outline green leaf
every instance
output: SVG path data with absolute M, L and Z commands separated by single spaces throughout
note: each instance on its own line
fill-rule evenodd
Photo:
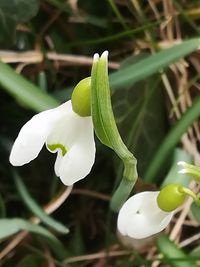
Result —
M 200 246 L 195 247 L 190 253 L 190 256 L 195 258 L 199 260 L 200 260 Z
M 41 90 L 22 76 L 18 74 L 8 65 L 4 63 L 0 62 L 0 89 L 4 89 L 5 90 L 19 101 L 22 102 L 28 107 L 37 112 L 39 112 L 48 109 L 53 108 L 59 105 L 59 102 L 49 95 Z
M 27 190 L 24 184 L 17 173 L 14 173 L 15 182 L 19 193 L 27 207 L 38 217 L 40 218 L 40 220 L 48 226 L 60 233 L 65 234 L 69 233 L 69 229 L 59 222 L 58 222 L 45 213 L 31 196 Z
M 164 258 L 165 261 L 172 267 L 197 267 L 198 265 L 186 254 L 180 249 L 166 236 L 160 236 L 157 241 L 157 246 L 159 251 L 163 254 Z
M 144 179 L 149 182 L 153 181 L 157 175 L 158 171 L 162 168 L 167 160 L 168 157 L 174 148 L 180 140 L 181 136 L 185 133 L 192 123 L 197 119 L 200 114 L 200 110 L 199 108 L 200 102 L 200 98 L 198 95 L 193 101 L 192 106 L 190 106 L 182 116 L 173 126 L 165 137 L 163 141 L 160 145 L 156 152 L 153 156 L 151 162 L 150 161 L 148 167 L 146 170 L 145 174 Z
M 42 257 L 38 257 L 40 256 L 33 254 L 29 254 L 31 255 L 27 255 L 21 260 L 20 261 L 16 266 L 17 267 L 35 267 L 42 266 L 42 265 L 44 262 L 45 261 L 40 258 Z
M 8 44 L 10 42 L 8 41 L 13 42 L 14 41 L 16 25 L 21 22 L 26 22 L 28 21 L 37 14 L 39 7 L 39 1 L 37 0 L 28 0 L 30 1 L 22 0 L 8 0 L 10 1 L 5 0 L 1 0 L 0 5 L 0 30 L 1 34 L 0 35 L 0 43 Z
M 112 97 L 113 103 L 113 107 L 117 123 L 120 133 L 128 148 L 135 156 L 138 160 L 138 172 L 142 178 L 146 167 L 151 160 L 152 156 L 163 139 L 165 134 L 164 98 L 161 90 L 160 79 L 157 74 L 142 81 L 137 83 L 131 87 L 130 87 L 115 91 Z M 120 174 L 121 173 L 119 164 L 117 164 L 117 169 L 116 173 Z M 135 60 L 134 57 L 131 62 Z
M 180 44 L 156 53 L 136 63 L 118 71 L 110 75 L 110 85 L 112 89 L 118 89 L 127 86 L 131 85 L 137 81 L 142 80 L 155 73 L 160 72 L 169 65 L 173 63 L 197 49 L 200 43 L 200 38 L 184 41 Z
M 73 255 L 83 255 L 86 251 L 83 235 L 81 224 L 82 223 L 77 222 L 77 225 L 76 223 L 75 228 L 71 236 L 70 242 L 69 245 L 70 249 L 73 253 Z
M 26 22 L 28 21 L 36 15 L 38 11 L 39 7 L 39 0 L 28 0 L 30 1 L 24 0 L 9 0 L 9 2 L 10 6 L 12 2 L 14 9 L 15 7 L 15 12 L 16 20 L 18 20 L 20 22 Z M 6 3 L 6 0 L 2 0 L 5 1 Z
M 56 243 L 59 241 L 49 232 L 49 231 L 42 227 L 38 225 L 33 224 L 23 219 L 17 218 L 9 219 L 5 218 L 7 219 L 0 219 L 0 239 L 3 239 L 12 235 L 15 234 L 21 230 L 25 230 L 30 232 L 38 234 Z
M 37 234 L 45 238 L 52 249 L 56 254 L 58 257 L 62 259 L 66 256 L 66 252 L 61 242 L 51 233 L 43 227 L 38 225 L 33 224 L 30 222 L 20 218 L 15 218 L 9 219 L 5 218 L 7 219 L 0 219 L 0 239 L 4 239 L 19 232 L 19 231 L 24 230 L 30 232 L 34 234 Z

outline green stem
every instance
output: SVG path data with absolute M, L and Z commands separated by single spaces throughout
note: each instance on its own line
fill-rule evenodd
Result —
M 121 207 L 123 204 L 127 199 L 133 188 L 138 177 L 137 170 L 137 161 L 135 157 L 128 151 L 126 151 L 130 153 L 126 153 L 130 156 L 126 157 L 124 157 L 117 152 L 119 151 L 115 151 L 121 159 L 123 161 L 124 167 L 123 176 L 121 181 L 117 189 L 114 193 L 111 199 L 110 206 L 110 208 L 114 211 L 118 212 Z
M 137 172 L 136 166 L 137 162 L 134 156 L 128 149 L 121 138 L 116 125 L 111 103 L 110 90 L 108 78 L 107 57 L 107 52 L 104 52 L 100 59 L 96 54 L 93 64 L 91 78 L 91 93 L 92 115 L 93 122 L 95 131 L 97 136 L 102 143 L 114 150 L 119 157 L 123 161 L 124 167 L 123 177 L 119 187 L 114 194 L 111 201 L 111 206 L 112 210 L 117 211 L 120 209 L 124 202 L 128 197 L 138 177 Z
M 190 164 L 189 164 L 185 162 L 181 163 L 183 162 L 180 162 L 177 164 L 183 166 L 183 169 L 178 172 L 184 174 L 185 174 L 189 176 L 193 177 L 194 180 L 196 180 L 196 182 L 200 183 L 200 167 Z
M 190 169 L 189 169 L 183 173 L 188 174 L 186 175 L 191 176 L 198 182 L 200 182 L 200 175 L 199 171 Z
M 200 200 L 194 192 L 188 188 L 184 187 L 180 187 L 179 191 L 182 193 L 184 193 L 188 195 L 193 198 L 194 201 L 197 206 L 200 207 Z
M 9 65 L 4 63 L 0 61 L 0 89 L 4 89 L 5 90 L 11 95 L 17 99 L 21 104 L 26 106 L 37 112 L 40 112 L 47 109 L 53 108 L 59 105 L 60 103 L 55 99 L 51 96 L 43 91 L 32 83 L 22 76 L 16 73 Z
M 193 105 L 183 114 L 180 120 L 176 122 L 176 123 L 167 135 L 162 143 L 153 157 L 149 166 L 146 171 L 145 176 L 145 180 L 149 182 L 156 181 L 158 177 L 156 177 L 156 176 L 166 161 L 166 159 L 175 147 L 179 141 L 182 136 L 196 119 L 197 119 L 200 114 L 200 96 L 193 101 Z

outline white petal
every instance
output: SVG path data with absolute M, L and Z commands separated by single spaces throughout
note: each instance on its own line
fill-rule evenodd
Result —
M 57 121 L 62 115 L 66 110 L 69 104 L 68 102 L 54 109 L 48 110 L 40 113 L 32 117 L 21 129 L 18 136 L 13 145 L 9 159 L 11 164 L 15 166 L 20 166 L 25 164 L 36 158 L 42 148 L 47 137 Z
M 158 206 L 156 200 L 157 196 L 159 192 L 144 192 L 137 194 L 127 200 L 122 207 L 119 213 L 118 218 L 118 223 L 117 221 L 119 231 L 124 235 L 128 235 L 130 237 L 137 239 L 145 238 L 161 231 L 169 224 L 173 215 L 173 212 L 168 213 L 161 210 Z
M 63 158 L 62 153 L 61 151 L 57 151 L 57 156 L 54 167 L 55 172 L 56 176 L 60 177 L 58 176 L 61 176 L 59 174 L 59 170 L 62 159 Z
M 66 149 L 67 150 L 75 143 L 79 136 L 80 132 L 84 126 L 84 122 L 83 118 L 77 115 L 72 109 L 72 105 L 68 105 L 67 112 L 63 113 L 59 120 L 57 121 L 47 139 L 46 142 L 47 149 L 51 152 L 53 152 L 48 147 L 48 145 L 55 144 L 59 144 L 63 145 Z M 67 101 L 70 102 L 71 104 L 71 101 Z
M 58 173 L 62 182 L 66 185 L 71 185 L 79 180 L 84 178 L 90 171 L 94 163 L 95 157 L 95 145 L 93 131 L 93 126 L 91 117 L 80 118 L 82 119 L 79 125 L 78 134 L 79 132 L 78 138 L 66 154 L 62 159 L 59 165 Z

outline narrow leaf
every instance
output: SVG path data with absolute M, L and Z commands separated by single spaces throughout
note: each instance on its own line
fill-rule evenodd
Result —
M 44 264 L 44 259 L 41 259 L 41 257 L 37 255 L 33 254 L 28 254 L 30 255 L 26 255 L 22 260 L 21 259 L 19 263 L 17 263 L 16 267 L 35 267 L 42 266 L 43 262 Z
M 3 239 L 8 237 L 19 232 L 19 231 L 23 230 L 36 234 L 40 235 L 46 239 L 51 247 L 55 252 L 58 256 L 60 258 L 64 258 L 66 253 L 64 248 L 62 244 L 56 237 L 43 227 L 41 226 L 30 223 L 30 222 L 20 218 L 15 218 L 9 219 L 5 218 L 7 219 L 0 219 L 0 239 Z
M 17 188 L 19 193 L 27 207 L 38 217 L 39 217 L 41 221 L 50 227 L 54 230 L 63 234 L 66 234 L 70 231 L 64 225 L 58 222 L 44 212 L 36 202 L 31 196 L 27 190 L 24 184 L 17 173 L 14 173 L 14 176 Z
M 187 255 L 180 249 L 171 241 L 169 239 L 167 236 L 162 236 L 158 238 L 157 242 L 157 246 L 159 250 L 163 255 L 165 260 L 169 263 L 171 267 L 197 267 L 198 265 Z
M 168 65 L 173 63 L 187 55 L 196 50 L 200 44 L 200 38 L 184 41 L 180 44 L 156 53 L 153 55 L 147 57 L 147 58 L 140 61 L 135 64 L 126 67 L 110 75 L 110 85 L 112 89 L 118 89 L 132 84 L 149 76 L 154 73 L 159 72 L 164 70 Z
M 7 219 L 0 219 L 0 239 L 3 239 L 14 234 L 15 234 L 21 230 L 25 230 L 30 232 L 38 234 L 47 238 L 54 242 L 54 241 L 57 242 L 57 239 L 47 230 L 41 226 L 33 224 L 23 219 L 17 218 L 9 219 L 5 218 Z
M 199 96 L 194 99 L 194 100 L 191 107 L 187 109 L 187 110 L 182 116 L 174 125 L 170 130 L 163 141 L 160 145 L 156 152 L 153 156 L 151 162 L 150 162 L 148 167 L 145 172 L 144 179 L 149 182 L 154 181 L 156 181 L 156 177 L 158 178 L 160 177 L 156 175 L 165 163 L 169 155 L 180 140 L 181 136 L 185 133 L 192 123 L 197 119 L 200 114 L 200 107 L 199 109 L 200 101 L 200 96 Z
M 20 75 L 15 72 L 10 66 L 4 63 L 0 62 L 0 89 L 4 89 L 5 90 L 11 95 L 16 98 L 16 99 L 35 111 L 38 112 L 48 109 L 53 108 L 59 105 L 59 102 L 55 99 L 46 93 L 45 93 L 36 86 Z

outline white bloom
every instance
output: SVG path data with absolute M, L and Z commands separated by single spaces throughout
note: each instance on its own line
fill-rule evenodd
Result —
M 53 153 L 57 153 L 57 158 L 55 164 L 55 172 L 65 185 L 71 185 L 77 181 L 85 177 L 90 171 L 94 162 L 95 156 L 95 147 L 93 129 L 92 116 L 82 117 L 76 114 L 72 109 L 71 100 L 58 107 L 42 112 L 32 117 L 22 128 L 12 148 L 10 159 L 11 164 L 15 166 L 20 166 L 30 162 L 37 157 L 45 142 L 49 151 Z
M 118 229 L 122 235 L 126 235 L 132 238 L 139 239 L 145 238 L 161 231 L 166 228 L 170 221 L 173 215 L 173 212 L 165 212 L 161 210 L 158 206 L 156 201 L 159 191 L 155 192 L 142 192 L 135 195 L 128 199 L 124 204 L 119 212 L 117 226 L 118 224 Z

